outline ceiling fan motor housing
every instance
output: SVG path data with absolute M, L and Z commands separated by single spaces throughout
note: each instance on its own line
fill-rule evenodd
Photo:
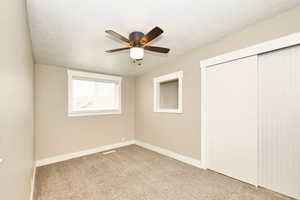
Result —
M 129 39 L 132 43 L 133 41 L 133 46 L 136 47 L 140 46 L 140 43 L 137 41 L 141 41 L 140 40 L 144 35 L 144 33 L 140 32 L 133 32 L 129 34 Z

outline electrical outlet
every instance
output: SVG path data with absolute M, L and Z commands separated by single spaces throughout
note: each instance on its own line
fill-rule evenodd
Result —
M 126 137 L 122 137 L 121 140 L 123 143 L 126 139 Z

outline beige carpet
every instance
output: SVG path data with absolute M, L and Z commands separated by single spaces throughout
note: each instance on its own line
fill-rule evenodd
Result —
M 38 168 L 37 173 L 37 200 L 274 200 L 289 199 L 278 194 L 240 182 L 230 178 L 208 170 L 202 170 L 188 165 L 137 146 L 133 145 L 117 149 L 116 153 L 105 155 L 99 153 L 46 166 Z

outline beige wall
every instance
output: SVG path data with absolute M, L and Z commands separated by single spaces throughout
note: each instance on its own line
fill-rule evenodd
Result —
M 178 80 L 175 80 L 171 81 L 160 83 L 160 108 L 163 109 L 177 109 L 178 107 Z
M 139 140 L 197 159 L 201 159 L 200 112 L 200 71 L 199 64 L 200 60 L 259 43 L 268 40 L 274 39 L 295 32 L 300 32 L 300 7 L 299 7 L 273 18 L 248 27 L 242 31 L 202 48 L 193 51 L 175 60 L 174 62 L 160 66 L 155 70 L 137 78 L 136 83 L 136 138 Z M 183 69 L 183 114 L 153 113 L 153 78 L 159 76 L 173 72 Z
M 33 63 L 30 38 L 26 18 L 27 20 L 25 1 L 21 0 L 0 0 L 0 22 L 1 26 L 0 33 L 0 114 L 0 157 L 4 159 L 0 166 L 0 199 L 7 200 L 20 200 L 29 199 L 30 193 L 30 185 L 33 169 L 34 152 L 33 147 L 34 136 L 33 113 Z
M 121 142 L 121 138 L 125 137 L 127 141 L 134 138 L 135 98 L 135 79 L 131 78 L 123 77 L 122 86 L 122 115 L 106 115 L 75 117 L 67 117 L 67 70 L 61 67 L 42 65 L 36 65 L 35 71 L 36 79 L 36 160 L 43 159 L 63 154 L 71 153 L 98 147 L 105 145 Z

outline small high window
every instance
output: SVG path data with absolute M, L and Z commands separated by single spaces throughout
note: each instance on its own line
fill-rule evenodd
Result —
M 182 83 L 183 73 L 184 72 L 181 71 L 170 74 L 169 74 L 155 78 L 154 79 L 154 112 L 178 113 L 182 113 Z
M 68 115 L 71 116 L 101 115 L 106 114 L 121 114 L 121 82 L 122 78 L 117 76 L 112 76 L 94 73 L 85 72 L 70 70 L 68 70 L 68 109 Z

